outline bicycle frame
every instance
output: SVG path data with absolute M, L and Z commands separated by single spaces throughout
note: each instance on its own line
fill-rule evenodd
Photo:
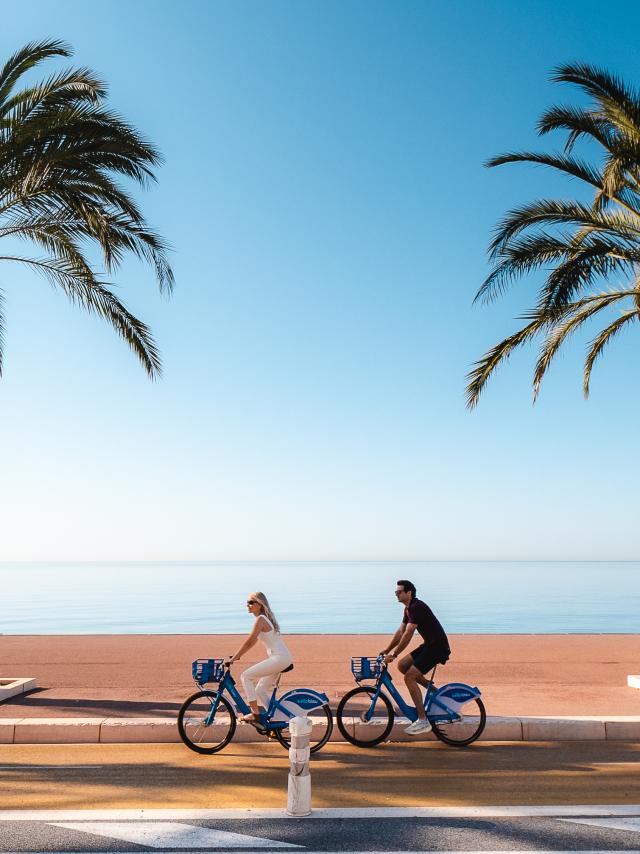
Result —
M 233 702 L 237 713 L 242 714 L 249 714 L 251 709 L 239 692 L 229 669 L 227 669 L 218 689 L 209 714 L 205 722 L 205 726 L 209 726 L 215 717 L 219 704 L 219 699 L 226 692 Z M 276 696 L 277 682 L 273 690 L 267 713 L 260 713 L 260 726 L 268 731 L 287 728 L 289 720 L 296 715 L 279 702 Z M 278 710 L 286 716 L 286 720 L 273 721 L 271 719 Z M 200 690 L 204 692 L 203 686 L 196 682 Z
M 376 688 L 368 711 L 364 713 L 363 718 L 367 723 L 373 716 L 374 708 L 380 694 L 386 689 L 386 693 L 394 700 L 400 712 L 412 722 L 418 719 L 417 708 L 408 704 L 395 686 L 386 666 L 376 679 Z M 436 665 L 431 672 L 431 676 L 424 700 L 424 707 L 429 721 L 433 723 L 450 723 L 460 720 L 460 716 L 440 702 L 436 696 L 437 690 L 434 684 Z

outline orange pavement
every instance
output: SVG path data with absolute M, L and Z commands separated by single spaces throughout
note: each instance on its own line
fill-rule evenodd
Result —
M 40 690 L 0 704 L 1 717 L 104 716 L 174 716 L 182 700 L 193 690 L 189 665 L 195 657 L 222 657 L 238 649 L 241 637 L 226 635 L 124 635 L 68 636 L 0 636 L 0 676 L 36 676 Z M 461 680 L 480 686 L 489 715 L 640 715 L 640 690 L 626 687 L 627 674 L 640 672 L 640 634 L 628 635 L 451 635 L 452 656 L 446 667 L 440 669 L 437 682 Z M 333 703 L 354 684 L 348 667 L 351 654 L 374 654 L 386 643 L 386 635 L 294 635 L 285 637 L 295 657 L 296 670 L 283 678 L 283 686 L 307 685 L 327 692 Z M 233 670 L 239 676 L 246 660 Z M 258 660 L 257 650 L 246 661 Z

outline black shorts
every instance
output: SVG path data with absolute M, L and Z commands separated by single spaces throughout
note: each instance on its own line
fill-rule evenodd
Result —
M 450 650 L 440 647 L 423 643 L 414 650 L 409 653 L 413 661 L 414 666 L 423 674 L 425 674 L 432 669 L 437 664 L 444 664 L 450 656 Z

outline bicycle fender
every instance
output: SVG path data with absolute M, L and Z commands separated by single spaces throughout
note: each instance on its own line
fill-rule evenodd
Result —
M 286 693 L 279 698 L 279 702 L 297 715 L 304 716 L 310 711 L 328 704 L 329 700 L 325 694 L 317 692 L 312 689 L 294 689 Z
M 472 687 L 462 683 L 450 683 L 441 687 L 433 696 L 431 702 L 432 704 L 436 701 L 455 713 L 459 714 L 466 703 L 481 696 L 480 690 L 476 687 Z

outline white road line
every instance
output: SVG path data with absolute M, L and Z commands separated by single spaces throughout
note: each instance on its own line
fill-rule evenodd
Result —
M 325 808 L 314 809 L 309 819 L 364 818 L 368 819 L 385 818 L 475 818 L 524 817 L 559 817 L 640 816 L 640 803 L 634 804 L 587 805 L 459 806 L 417 807 Z M 52 810 L 12 809 L 0 810 L 0 821 L 36 821 L 53 822 L 60 821 L 175 820 L 268 819 L 283 819 L 292 820 L 283 809 L 265 808 L 261 809 L 122 809 Z
M 165 849 L 176 848 L 200 849 L 213 848 L 258 849 L 267 848 L 300 848 L 304 846 L 258 837 L 174 822 L 148 822 L 62 822 L 50 823 L 50 826 L 57 827 L 136 844 Z
M 564 818 L 560 820 L 570 823 L 575 823 L 592 826 L 601 827 L 612 830 L 633 831 L 640 832 L 640 817 L 619 817 L 616 818 L 580 819 L 568 819 Z

